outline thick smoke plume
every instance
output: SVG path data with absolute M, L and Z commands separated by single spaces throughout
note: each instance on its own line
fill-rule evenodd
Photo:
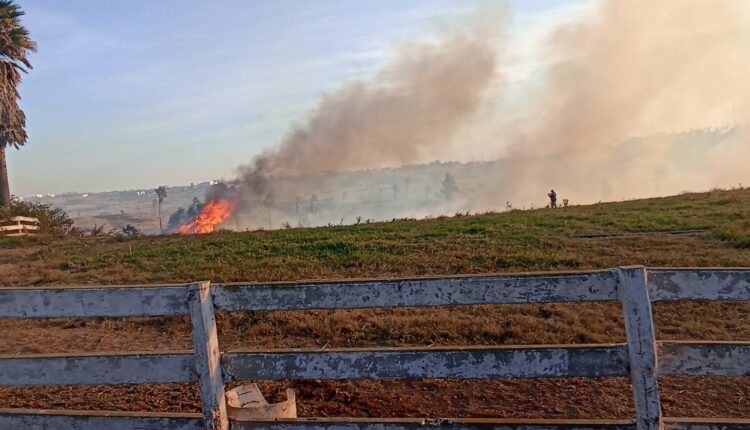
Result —
M 373 82 L 358 81 L 348 82 L 335 92 L 322 97 L 305 125 L 292 131 L 279 146 L 258 156 L 249 164 L 240 168 L 240 177 L 233 189 L 239 202 L 238 214 L 274 204 L 276 200 L 271 178 L 283 176 L 300 176 L 326 171 L 350 171 L 434 160 L 434 153 L 451 143 L 460 127 L 477 112 L 488 87 L 502 75 L 497 69 L 497 45 L 503 36 L 486 24 L 503 26 L 502 21 L 486 22 L 486 16 L 499 17 L 498 12 L 485 10 L 488 14 L 472 21 L 469 27 L 455 28 L 445 31 L 434 41 L 401 45 L 394 61 L 377 75 Z
M 509 158 L 551 157 L 557 162 L 526 165 L 515 172 L 516 188 L 509 190 L 515 199 L 556 185 L 577 201 L 643 196 L 709 188 L 733 166 L 712 164 L 733 157 L 748 157 L 748 144 L 713 146 L 708 142 L 702 145 L 677 147 L 665 133 L 748 122 L 750 103 L 750 24 L 747 3 L 730 0 L 607 0 L 600 4 L 597 13 L 581 22 L 563 25 L 552 32 L 547 50 L 550 59 L 563 59 L 545 74 L 541 89 L 531 96 L 526 120 L 504 130 Z M 628 137 L 653 136 L 648 146 L 627 144 Z M 732 168 L 734 180 L 741 180 L 742 171 Z M 690 162 L 702 158 L 702 163 Z
M 240 219 L 262 208 L 278 207 L 280 195 L 274 188 L 276 178 L 402 165 L 435 160 L 463 145 L 479 145 L 510 160 L 470 193 L 458 186 L 456 209 L 501 209 L 507 200 L 526 204 L 541 201 L 552 186 L 575 202 L 674 193 L 687 189 L 704 189 L 741 180 L 750 156 L 747 127 L 721 134 L 720 143 L 669 137 L 671 133 L 716 126 L 746 124 L 750 119 L 750 7 L 742 0 L 601 0 L 593 14 L 551 30 L 544 57 L 551 62 L 544 72 L 528 77 L 510 97 L 505 86 L 504 38 L 486 29 L 508 28 L 503 19 L 441 34 L 433 41 L 402 46 L 392 64 L 381 71 L 373 82 L 350 82 L 322 98 L 304 126 L 292 131 L 278 147 L 259 156 L 240 170 L 239 179 L 228 189 L 219 190 L 218 195 L 238 200 L 236 225 L 248 224 Z M 413 205 L 399 213 L 417 215 L 425 211 Z M 644 140 L 628 140 L 640 136 L 651 136 Z

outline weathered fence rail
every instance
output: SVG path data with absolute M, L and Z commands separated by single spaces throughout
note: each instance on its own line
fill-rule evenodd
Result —
M 39 230 L 39 220 L 36 218 L 20 216 L 11 217 L 7 225 L 0 225 L 0 234 L 4 234 L 11 237 L 32 235 Z
M 388 280 L 301 283 L 156 285 L 68 288 L 64 287 L 0 289 L 0 317 L 19 318 L 166 316 L 190 315 L 193 329 L 194 351 L 161 353 L 75 354 L 0 356 L 0 386 L 173 383 L 199 382 L 204 414 L 178 414 L 0 409 L 0 429 L 152 429 L 383 430 L 410 430 L 448 427 L 452 430 L 667 429 L 722 430 L 750 429 L 750 420 L 665 418 L 661 414 L 657 375 L 750 376 L 750 342 L 656 342 L 651 307 L 653 301 L 682 300 L 750 300 L 750 269 L 649 269 L 628 267 L 601 271 Z M 609 377 L 631 376 L 637 415 L 632 421 L 583 420 L 521 420 L 305 419 L 269 422 L 229 423 L 226 414 L 223 383 L 236 380 L 341 379 Z M 624 344 L 505 346 L 441 348 L 409 348 L 237 351 L 220 354 L 213 311 L 335 309 L 525 303 L 582 302 L 588 301 L 620 301 L 624 312 L 627 340 Z

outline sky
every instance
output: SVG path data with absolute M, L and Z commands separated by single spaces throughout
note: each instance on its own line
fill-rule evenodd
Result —
M 31 58 L 34 69 L 23 79 L 21 105 L 27 115 L 29 143 L 20 150 L 9 149 L 8 160 L 12 194 L 25 196 L 42 193 L 85 192 L 150 188 L 160 185 L 180 185 L 233 177 L 236 168 L 265 149 L 276 146 L 295 124 L 301 124 L 322 95 L 351 79 L 367 79 L 392 58 L 399 43 L 431 36 L 439 25 L 474 11 L 477 3 L 466 0 L 349 0 L 319 0 L 307 2 L 299 0 L 220 0 L 213 2 L 190 0 L 137 0 L 126 2 L 91 0 L 16 0 L 27 13 L 23 20 L 39 48 Z M 512 15 L 509 77 L 512 82 L 527 79 L 547 61 L 534 48 L 554 25 L 592 11 L 598 0 L 508 0 L 508 7 Z

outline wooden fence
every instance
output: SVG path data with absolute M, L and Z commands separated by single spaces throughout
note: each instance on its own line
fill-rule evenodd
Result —
M 602 271 L 511 275 L 280 284 L 212 284 L 205 282 L 182 285 L 0 289 L 0 318 L 117 317 L 191 315 L 194 351 L 151 353 L 25 355 L 0 357 L 0 386 L 173 383 L 199 382 L 204 414 L 186 414 L 0 409 L 0 429 L 153 430 L 244 429 L 285 430 L 414 430 L 438 427 L 454 430 L 650 430 L 662 428 L 685 430 L 729 430 L 750 429 L 750 419 L 722 419 L 666 418 L 662 416 L 657 375 L 699 375 L 750 376 L 750 342 L 656 342 L 650 302 L 681 300 L 750 300 L 750 269 L 646 269 L 642 267 L 626 267 Z M 460 347 L 456 348 L 403 348 L 243 351 L 221 354 L 213 311 L 338 309 L 525 303 L 582 302 L 588 301 L 620 301 L 624 314 L 628 342 L 621 344 Z M 427 378 L 474 378 L 608 377 L 630 376 L 637 413 L 633 420 L 370 419 L 303 419 L 269 422 L 227 423 L 223 383 L 238 380 Z
M 3 233 L 8 236 L 25 236 L 35 234 L 39 229 L 39 220 L 36 218 L 20 216 L 17 216 L 10 218 L 10 223 L 7 225 L 0 226 L 0 233 Z

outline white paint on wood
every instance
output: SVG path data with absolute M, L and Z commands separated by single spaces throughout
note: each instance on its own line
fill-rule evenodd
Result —
M 16 225 L 14 225 L 0 226 L 0 231 L 9 231 L 24 230 L 26 226 L 18 224 Z
M 228 284 L 212 288 L 208 282 L 183 286 L 52 287 L 15 289 L 0 288 L 0 317 L 40 318 L 55 317 L 103 317 L 191 315 L 195 354 L 139 354 L 0 357 L 0 385 L 28 385 L 180 382 L 199 380 L 204 404 L 205 427 L 196 420 L 159 417 L 125 417 L 121 416 L 0 412 L 0 430 L 9 425 L 36 428 L 212 429 L 227 430 L 221 361 L 226 365 L 229 379 L 327 378 L 331 379 L 441 377 L 474 378 L 497 377 L 622 376 L 629 361 L 638 415 L 637 430 L 655 430 L 664 422 L 666 427 L 682 430 L 729 430 L 750 429 L 748 422 L 719 422 L 714 420 L 682 422 L 662 420 L 656 374 L 749 375 L 750 346 L 742 342 L 664 342 L 659 346 L 662 362 L 658 368 L 650 300 L 750 300 L 750 269 L 649 269 L 649 280 L 643 267 L 584 273 L 456 277 L 433 279 L 352 281 L 286 284 Z M 228 310 L 283 310 L 595 301 L 620 300 L 625 314 L 628 345 L 508 347 L 413 350 L 395 349 L 377 350 L 277 351 L 229 353 L 220 359 L 213 307 Z M 253 423 L 249 426 L 280 427 L 272 430 L 329 430 L 336 429 L 393 430 L 438 425 L 470 429 L 632 428 L 609 424 L 479 423 L 434 420 L 426 422 L 352 422 L 348 421 Z
M 648 283 L 651 301 L 688 300 L 750 300 L 750 269 L 648 269 Z
M 665 375 L 691 375 L 714 376 L 750 376 L 750 342 L 714 342 L 686 341 L 676 342 L 658 342 L 658 349 L 659 364 L 658 373 Z
M 40 222 L 38 218 L 32 217 L 19 216 L 15 216 L 10 219 L 10 220 L 16 222 L 23 222 L 37 224 Z
M 734 418 L 664 418 L 664 425 L 667 430 L 750 430 L 750 419 Z
M 228 421 L 217 331 L 214 312 L 214 305 L 209 281 L 189 285 L 188 301 L 190 310 L 192 330 L 192 335 L 195 353 L 195 365 L 199 380 L 205 426 L 205 430 L 228 430 Z
M 15 409 L 0 409 L 0 430 L 103 430 L 107 429 L 118 430 L 200 430 L 204 428 L 200 414 L 173 413 L 123 412 L 78 411 L 60 410 Z
M 301 419 L 290 421 L 232 423 L 231 430 L 426 430 L 438 428 L 457 430 L 633 430 L 635 426 L 630 422 L 611 420 L 568 420 L 502 419 L 390 419 L 386 418 L 368 419 L 344 418 L 345 419 L 326 418 L 324 419 Z M 750 430 L 750 419 L 711 419 L 673 418 L 665 420 L 665 430 Z
M 217 308 L 230 311 L 251 310 L 349 309 L 356 308 L 426 306 L 564 302 L 595 301 L 617 301 L 616 293 L 617 275 L 611 271 L 585 273 L 485 276 L 411 279 L 407 280 L 377 280 L 282 284 L 220 284 L 215 287 L 215 303 Z
M 168 286 L 128 286 L 64 288 L 60 287 L 40 288 L 0 288 L 0 317 L 25 318 L 103 317 L 162 316 L 184 315 L 188 313 L 187 299 L 187 288 L 183 285 L 170 285 Z
M 232 430 L 428 430 L 438 428 L 456 430 L 633 430 L 634 426 L 631 421 L 617 420 L 585 420 L 448 418 L 435 419 L 399 418 L 327 418 L 321 419 L 303 418 L 294 420 L 261 421 L 230 424 Z M 53 429 L 86 430 L 112 429 L 117 430 L 199 430 L 204 429 L 200 414 L 183 413 L 112 412 L 54 410 L 0 409 L 0 430 L 49 430 Z M 736 419 L 664 418 L 665 430 L 750 430 L 750 419 Z
M 165 383 L 180 383 L 196 381 L 193 353 L 169 353 L 165 354 L 147 353 L 133 353 L 131 354 L 101 355 L 80 355 L 76 354 L 48 355 L 0 356 L 0 386 L 57 385 L 116 384 Z
M 33 232 L 39 230 L 38 223 L 39 223 L 38 219 L 34 218 L 19 216 L 17 216 L 10 219 L 10 221 L 16 223 L 12 225 L 0 226 L 0 232 L 17 232 L 7 234 L 7 236 L 12 237 L 29 235 Z
M 293 420 L 241 422 L 232 423 L 231 430 L 419 430 L 440 429 L 463 430 L 634 430 L 633 421 L 611 420 L 563 420 L 541 419 L 497 419 L 445 418 L 429 419 L 407 418 L 325 418 L 321 419 L 307 418 Z
M 291 350 L 264 352 L 239 352 L 225 353 L 222 360 L 225 377 L 230 380 L 328 379 L 445 378 L 461 378 L 470 379 L 493 378 L 582 377 L 627 376 L 627 349 L 621 344 L 604 345 L 497 347 L 434 348 L 416 349 L 410 348 L 334 350 Z
M 360 419 L 347 418 L 343 419 L 328 418 L 319 420 L 313 419 L 301 419 L 289 421 L 232 423 L 231 430 L 426 430 L 438 428 L 456 430 L 633 430 L 635 426 L 631 422 L 596 420 L 556 420 L 512 419 L 498 420 L 464 419 Z M 709 419 L 675 418 L 665 420 L 664 426 L 665 430 L 750 430 L 750 419 Z
M 633 386 L 636 410 L 636 430 L 658 430 L 662 428 L 662 417 L 660 399 L 656 371 L 657 366 L 655 337 L 651 305 L 646 282 L 646 270 L 642 267 L 625 267 L 617 270 L 619 278 L 618 295 L 623 308 L 629 357 L 631 382 Z

